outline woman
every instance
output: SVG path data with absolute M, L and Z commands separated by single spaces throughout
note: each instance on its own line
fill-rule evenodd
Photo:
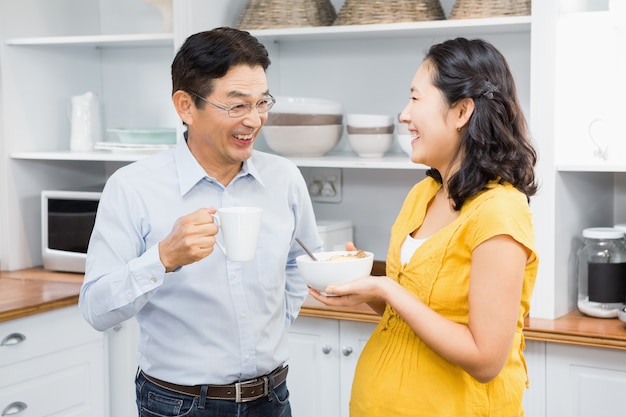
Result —
M 356 370 L 350 405 L 351 416 L 523 416 L 522 397 L 528 380 L 524 359 L 523 321 L 528 312 L 538 264 L 529 199 L 537 190 L 534 169 L 537 157 L 531 143 L 511 72 L 503 56 L 487 41 L 458 38 L 431 47 L 412 80 L 409 103 L 401 113 L 400 120 L 408 125 L 412 138 L 411 161 L 429 166 L 427 176 L 410 191 L 392 227 L 386 266 L 387 277 L 366 277 L 341 285 L 330 286 L 324 291 L 334 296 L 328 297 L 310 289 L 315 298 L 329 305 L 353 305 L 365 302 L 383 316 L 361 354 Z

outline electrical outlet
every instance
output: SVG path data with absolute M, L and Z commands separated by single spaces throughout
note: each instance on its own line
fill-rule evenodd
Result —
M 342 199 L 342 172 L 341 168 L 325 168 L 318 167 L 314 168 L 311 168 L 307 181 L 309 191 L 312 201 L 317 202 L 322 202 L 339 203 Z

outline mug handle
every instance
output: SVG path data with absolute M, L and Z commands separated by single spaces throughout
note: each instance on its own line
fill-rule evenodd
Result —
M 221 251 L 226 258 L 228 256 L 226 250 L 226 249 L 222 244 L 221 245 L 217 239 L 216 238 L 215 243 Z M 221 228 L 221 226 L 219 217 L 217 213 L 212 214 L 212 215 L 214 222 L 218 227 L 220 230 Z

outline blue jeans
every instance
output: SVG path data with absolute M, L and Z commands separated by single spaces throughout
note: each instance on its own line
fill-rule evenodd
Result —
M 182 394 L 168 390 L 154 384 L 145 378 L 139 371 L 136 378 L 136 400 L 138 408 L 139 417 L 253 417 L 291 417 L 291 410 L 289 402 L 289 394 L 286 381 L 277 388 L 272 388 L 268 396 L 250 402 L 238 403 L 231 401 L 206 399 L 203 409 L 200 403 L 200 397 Z

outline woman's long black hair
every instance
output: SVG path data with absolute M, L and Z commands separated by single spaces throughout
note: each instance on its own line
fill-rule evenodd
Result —
M 453 200 L 455 210 L 460 210 L 466 199 L 483 190 L 488 182 L 494 180 L 510 183 L 529 198 L 537 192 L 537 187 L 534 170 L 537 159 L 537 154 L 531 143 L 525 118 L 519 103 L 514 79 L 505 58 L 494 46 L 483 40 L 475 39 L 456 38 L 433 46 L 429 49 L 425 58 L 433 67 L 433 85 L 440 90 L 449 107 L 463 98 L 473 98 L 475 109 L 466 126 L 462 129 L 460 147 L 457 154 L 461 159 L 459 171 L 452 175 L 447 184 L 449 195 Z M 425 173 L 441 183 L 443 175 L 432 167 Z

